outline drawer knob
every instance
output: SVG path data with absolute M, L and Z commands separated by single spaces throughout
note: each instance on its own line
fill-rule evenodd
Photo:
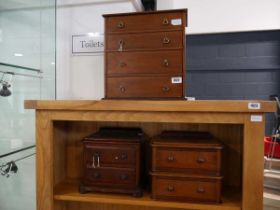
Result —
M 120 61 L 118 65 L 120 66 L 118 67 L 125 67 L 126 65 L 126 63 L 121 61 Z
M 120 159 L 123 160 L 127 159 L 127 154 L 121 154 L 121 156 L 114 156 L 116 157 L 113 159 L 118 160 Z
M 169 61 L 166 59 L 163 60 L 163 65 L 166 67 L 170 66 L 169 65 Z
M 122 174 L 120 177 L 121 180 L 127 180 L 128 179 L 128 175 L 126 174 Z
M 164 37 L 163 40 L 163 44 L 169 44 L 170 43 L 170 39 L 168 37 Z
M 120 86 L 119 88 L 122 93 L 124 93 L 126 90 L 127 89 L 123 86 Z
M 168 158 L 168 161 L 174 161 L 175 160 L 174 156 L 168 156 L 167 160 Z
M 123 51 L 124 41 L 123 40 L 119 40 L 119 46 L 118 51 L 121 51 L 119 52 Z
M 197 190 L 197 193 L 205 193 L 205 189 L 201 187 L 200 186 Z
M 176 188 L 172 185 L 168 185 L 167 188 L 168 193 L 169 192 L 173 192 L 175 189 Z
M 165 85 L 162 89 L 163 92 L 168 92 L 170 89 L 170 87 L 166 86 Z
M 169 25 L 169 20 L 166 18 L 164 18 L 162 22 L 163 25 Z
M 201 163 L 201 164 L 206 162 L 206 159 L 202 157 L 198 157 L 200 158 L 197 158 L 197 163 Z
M 99 173 L 97 172 L 96 171 L 93 175 L 93 176 L 95 179 L 99 179 L 101 177 Z
M 127 158 L 127 154 L 122 154 L 121 157 L 122 160 L 126 160 Z
M 119 21 L 117 25 L 118 28 L 121 29 L 125 27 L 125 25 L 123 21 Z

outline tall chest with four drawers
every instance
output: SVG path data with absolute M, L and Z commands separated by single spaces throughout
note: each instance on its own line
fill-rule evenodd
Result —
M 187 10 L 169 10 L 167 11 L 147 12 L 119 14 L 104 15 L 105 19 L 105 98 L 109 99 L 118 98 L 129 98 L 133 99 L 150 98 L 181 99 L 185 97 L 185 49 L 186 45 L 185 40 L 185 28 L 187 21 Z

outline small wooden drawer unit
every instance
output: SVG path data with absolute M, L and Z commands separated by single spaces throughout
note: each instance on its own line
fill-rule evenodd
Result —
M 185 97 L 185 46 L 185 28 L 187 21 L 187 11 L 182 9 L 180 10 L 175 10 L 131 13 L 104 15 L 105 19 L 105 98 L 130 98 L 136 99 L 151 98 L 155 99 L 160 98 L 181 99 Z
M 182 20 L 182 12 L 184 16 L 186 13 L 186 8 L 181 10 L 171 10 L 152 12 L 130 13 L 116 14 L 108 15 L 104 15 L 104 17 L 108 17 L 105 24 L 106 32 L 111 33 L 125 33 L 123 32 L 129 33 L 144 32 L 163 31 L 182 30 L 182 26 L 185 22 L 184 23 L 181 21 L 185 21 L 185 16 Z
M 107 82 L 108 84 L 108 91 L 109 89 L 111 95 L 115 97 L 120 97 L 124 94 L 129 97 L 133 97 L 136 95 L 139 97 L 148 97 L 155 98 L 159 96 L 162 97 L 169 97 L 178 96 L 178 98 L 181 94 L 182 85 L 180 84 L 173 86 L 171 82 L 169 77 L 163 76 L 157 76 L 156 78 L 154 77 L 127 77 L 123 78 L 119 77 L 115 78 L 108 78 Z M 144 85 L 140 88 L 138 87 L 142 85 Z M 145 85 L 145 84 L 149 84 L 150 85 Z
M 107 65 L 108 69 L 107 74 L 111 76 L 118 76 L 122 75 L 125 76 L 129 74 L 145 74 L 149 75 L 156 74 L 180 74 L 183 67 L 180 59 L 180 62 L 177 61 L 182 57 L 180 57 L 181 51 L 161 52 L 156 52 L 150 51 L 152 52 L 125 52 L 121 54 L 115 53 L 107 53 L 108 61 Z M 144 60 L 147 62 L 142 62 Z
M 117 35 L 119 36 L 113 35 L 107 35 L 106 43 L 106 47 L 107 51 L 113 51 L 117 50 L 120 54 L 123 51 L 140 51 L 151 50 L 178 49 L 182 49 L 183 47 L 183 38 L 181 33 L 175 32 L 159 32 L 157 33 L 149 33 L 144 36 L 142 35 L 144 34 L 133 34 Z
M 198 132 L 164 132 L 159 136 L 152 139 L 151 148 L 152 146 L 152 165 L 151 169 L 152 183 L 152 198 L 157 199 L 184 201 L 211 202 L 220 202 L 221 180 L 222 180 L 221 171 L 222 150 L 223 146 L 216 140 L 212 138 L 210 134 Z
M 152 199 L 165 200 L 183 201 L 206 202 L 212 202 L 219 203 L 220 201 L 221 187 L 221 183 L 222 177 L 201 176 L 184 174 L 170 173 L 151 173 L 152 177 Z
M 145 136 L 141 130 L 136 128 L 113 128 L 105 127 L 107 128 L 102 128 L 96 133 L 83 139 L 83 175 L 80 186 L 80 193 L 93 192 L 107 192 L 131 194 L 134 196 L 138 197 L 142 195 L 142 190 L 140 185 L 142 172 L 141 165 L 141 156 L 142 144 L 144 141 Z

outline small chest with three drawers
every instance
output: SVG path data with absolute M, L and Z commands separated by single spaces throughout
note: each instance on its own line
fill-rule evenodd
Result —
M 163 132 L 160 136 L 153 138 L 151 146 L 152 146 L 152 167 L 151 171 L 152 181 L 152 198 L 158 200 L 190 201 L 199 202 L 212 202 L 216 203 L 220 202 L 221 188 L 221 182 L 222 178 L 221 173 L 221 167 L 222 145 L 208 134 L 207 133 L 177 132 Z
M 106 127 L 101 129 L 96 133 L 83 139 L 83 175 L 80 186 L 80 193 L 93 192 L 101 192 L 118 193 L 131 194 L 137 197 L 142 196 L 141 181 L 142 168 L 141 163 L 141 154 L 142 144 L 144 141 L 144 135 L 141 129 L 135 128 L 116 128 Z
M 187 11 L 182 9 L 180 10 L 172 10 L 152 12 L 145 12 L 104 15 L 105 19 L 105 98 L 109 99 L 114 98 L 132 98 L 136 99 L 147 98 L 164 98 L 177 99 L 184 98 L 185 94 L 185 37 L 185 28 L 187 20 Z

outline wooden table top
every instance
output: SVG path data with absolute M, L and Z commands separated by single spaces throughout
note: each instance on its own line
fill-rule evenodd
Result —
M 80 111 L 142 111 L 165 112 L 218 112 L 241 113 L 253 113 L 276 112 L 277 108 L 277 103 L 272 101 L 250 100 L 197 100 L 193 101 L 181 100 L 114 100 L 26 100 L 23 106 L 27 109 L 46 110 L 57 110 Z

